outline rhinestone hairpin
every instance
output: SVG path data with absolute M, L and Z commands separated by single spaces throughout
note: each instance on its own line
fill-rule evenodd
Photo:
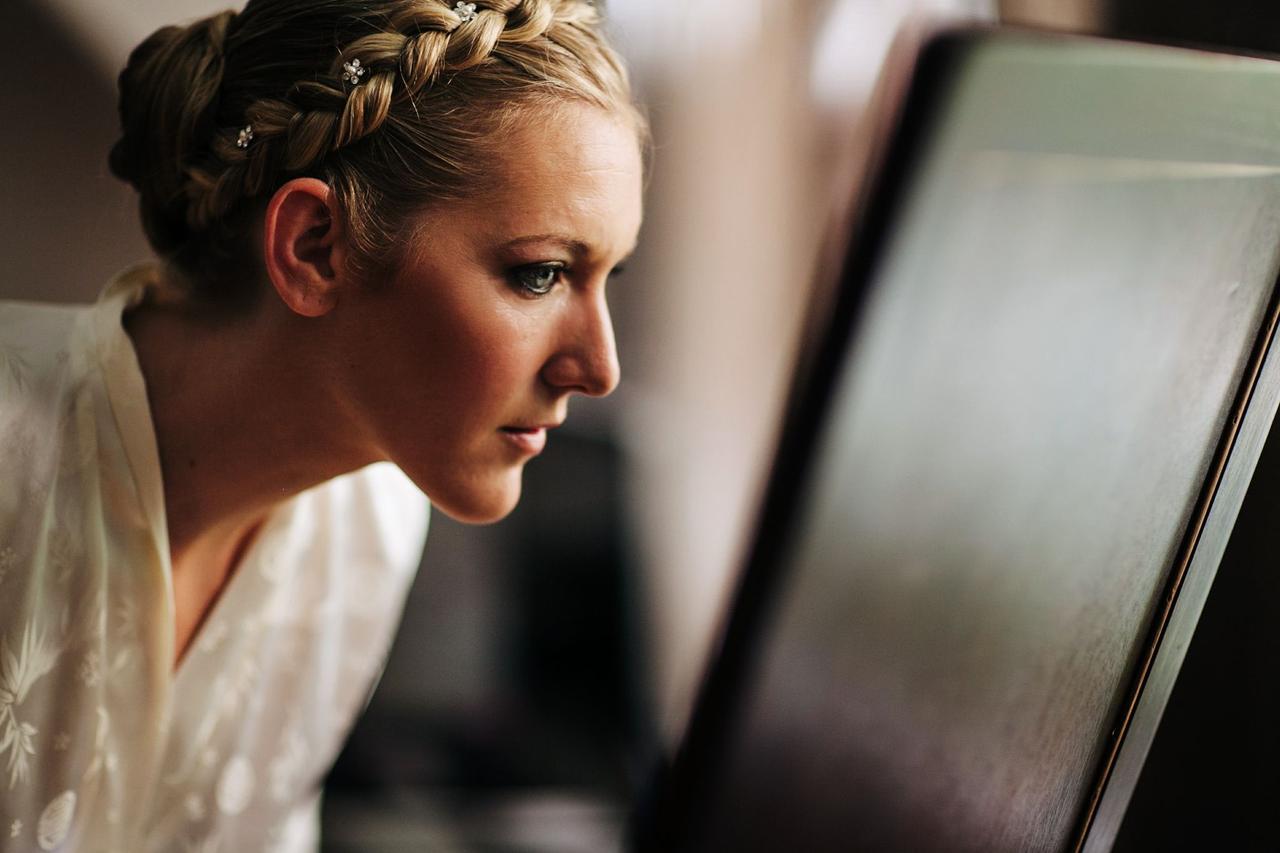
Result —
M 362 67 L 360 60 L 357 58 L 349 62 L 344 63 L 342 79 L 352 85 L 358 85 L 368 68 Z
M 462 22 L 468 22 L 474 20 L 477 16 L 477 8 L 475 2 L 463 2 L 460 0 L 456 4 L 454 8 L 455 13 L 459 16 Z
M 252 126 L 250 125 L 239 130 L 236 142 L 237 147 L 241 149 L 247 149 L 254 136 Z

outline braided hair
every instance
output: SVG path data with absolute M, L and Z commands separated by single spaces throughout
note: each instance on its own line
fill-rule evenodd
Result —
M 152 247 L 200 291 L 250 277 L 250 223 L 274 190 L 292 177 L 311 176 L 325 180 L 335 192 L 357 260 L 368 273 L 395 264 L 409 215 L 430 205 L 457 200 L 484 189 L 508 128 L 533 110 L 567 100 L 584 101 L 631 118 L 641 134 L 644 126 L 632 103 L 625 70 L 601 34 L 596 6 L 585 0 L 486 0 L 452 4 L 446 0 L 251 0 L 242 13 L 221 12 L 187 26 L 160 28 L 133 51 L 119 81 L 122 136 L 109 153 L 112 172 L 138 189 L 142 223 Z

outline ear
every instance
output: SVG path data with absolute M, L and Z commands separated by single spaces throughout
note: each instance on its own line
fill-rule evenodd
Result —
M 267 274 L 280 298 L 291 310 L 304 317 L 317 317 L 326 314 L 335 307 L 344 281 L 348 251 L 342 219 L 331 188 L 325 182 L 312 178 L 297 178 L 286 183 L 275 192 L 267 207 L 264 220 L 263 255 Z

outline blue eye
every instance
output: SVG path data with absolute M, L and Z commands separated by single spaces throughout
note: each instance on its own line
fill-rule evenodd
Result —
M 559 263 L 544 263 L 530 265 L 518 268 L 512 272 L 514 283 L 527 295 L 536 297 L 548 294 L 560 280 L 564 273 L 565 269 L 564 265 Z

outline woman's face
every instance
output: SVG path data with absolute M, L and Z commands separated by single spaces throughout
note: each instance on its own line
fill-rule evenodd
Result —
M 570 395 L 606 396 L 618 383 L 619 369 L 605 291 L 609 275 L 634 249 L 642 213 L 642 164 L 636 132 L 627 121 L 587 105 L 570 104 L 530 119 L 505 145 L 506 156 L 490 164 L 500 189 L 469 201 L 430 211 L 417 222 L 415 243 L 390 283 L 359 290 L 343 344 L 348 396 L 379 456 L 393 460 L 449 515 L 467 521 L 494 521 L 506 515 L 520 498 L 522 466 L 541 451 L 550 430 L 565 420 Z

